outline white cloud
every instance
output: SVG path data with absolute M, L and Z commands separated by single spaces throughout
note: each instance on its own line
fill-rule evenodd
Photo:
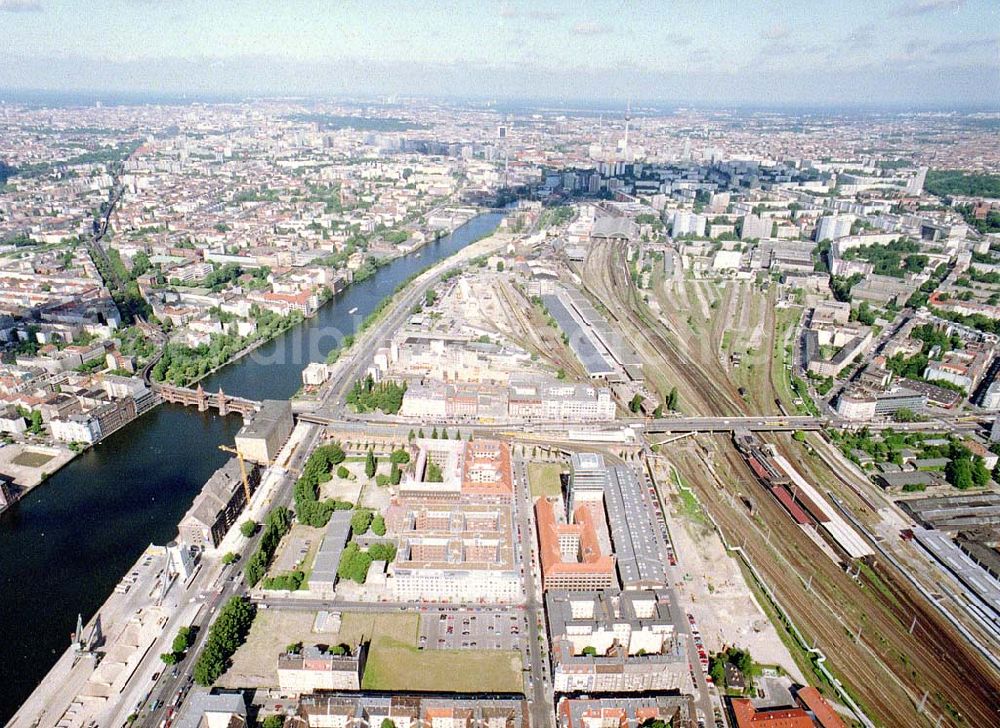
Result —
M 573 34 L 587 36 L 599 35 L 606 34 L 611 32 L 611 27 L 604 24 L 592 21 L 578 21 L 572 26 L 571 31 Z
M 678 46 L 689 46 L 693 41 L 693 37 L 678 33 L 667 33 L 664 37 L 670 44 Z
M 898 6 L 894 12 L 894 15 L 901 16 L 916 16 L 943 10 L 958 11 L 964 4 L 964 0 L 911 0 Z
M 771 40 L 780 40 L 790 36 L 790 30 L 785 26 L 781 24 L 774 24 L 763 33 L 764 37 Z
M 24 13 L 39 12 L 43 9 L 40 3 L 35 0 L 0 0 L 0 12 L 19 13 Z

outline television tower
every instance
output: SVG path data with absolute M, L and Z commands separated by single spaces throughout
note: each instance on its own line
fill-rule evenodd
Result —
M 625 122 L 625 128 L 623 150 L 623 161 L 628 161 L 628 153 L 629 133 L 631 117 L 630 106 L 630 101 L 628 101 L 624 118 Z
M 508 183 L 509 159 L 508 155 L 507 138 L 510 127 L 510 118 L 508 114 L 498 128 L 498 144 L 503 157 L 504 166 L 503 171 L 502 189 L 507 189 Z

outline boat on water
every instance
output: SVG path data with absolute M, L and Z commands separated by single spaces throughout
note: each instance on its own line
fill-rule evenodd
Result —
M 359 307 L 354 307 L 348 311 L 349 315 L 352 315 L 357 312 L 358 308 Z
M 415 255 L 416 259 L 417 258 L 421 257 L 422 253 L 421 252 L 417 252 Z

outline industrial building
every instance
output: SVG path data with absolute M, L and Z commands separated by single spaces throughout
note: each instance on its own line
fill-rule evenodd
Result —
M 553 686 L 556 692 L 569 693 L 690 692 L 693 688 L 685 645 L 677 630 L 667 594 L 653 591 L 619 592 L 615 590 L 580 592 L 549 590 L 545 596 L 550 638 Z
M 184 703 L 174 724 L 175 728 L 244 728 L 248 725 L 246 701 L 241 693 L 224 693 L 214 694 L 196 691 L 192 693 Z
M 641 360 L 621 333 L 611 327 L 583 294 L 578 291 L 563 289 L 559 293 L 542 295 L 542 299 L 546 309 L 566 336 L 569 344 L 591 378 L 604 378 L 610 381 L 642 381 L 642 367 Z
M 215 548 L 235 522 L 247 503 L 247 489 L 252 497 L 261 480 L 261 470 L 253 464 L 247 464 L 246 471 L 247 481 L 244 487 L 240 464 L 237 459 L 231 459 L 212 475 L 194 501 L 191 507 L 178 524 L 178 540 L 185 545 L 202 549 Z
M 573 521 L 569 522 L 557 517 L 556 503 L 546 498 L 539 498 L 535 505 L 536 524 L 538 531 L 540 559 L 543 589 L 586 590 L 600 590 L 617 586 L 615 564 L 602 508 L 585 503 L 572 510 Z
M 339 510 L 332 513 L 326 527 L 324 536 L 313 562 L 313 566 L 309 579 L 309 587 L 311 591 L 332 593 L 337 580 L 337 573 L 341 556 L 351 535 L 352 510 Z
M 595 502 L 604 509 L 609 527 L 621 586 L 625 589 L 644 589 L 664 587 L 667 582 L 665 570 L 665 546 L 661 544 L 661 530 L 653 523 L 651 506 L 647 501 L 647 491 L 632 469 L 624 466 L 606 467 L 602 456 L 592 453 L 573 453 L 571 460 L 570 511 L 583 502 Z
M 290 435 L 294 425 L 290 402 L 286 400 L 265 400 L 261 407 L 239 431 L 235 438 L 236 448 L 245 459 L 258 463 L 268 465 L 273 462 Z
M 801 687 L 796 694 L 796 705 L 761 706 L 760 702 L 745 698 L 731 698 L 729 702 L 731 716 L 736 728 L 846 728 L 846 724 L 815 687 Z
M 509 602 L 519 601 L 522 594 L 522 585 L 515 557 L 515 543 L 510 506 L 498 504 L 487 505 L 458 503 L 445 504 L 408 502 L 390 508 L 388 518 L 390 531 L 398 538 L 398 549 L 392 569 L 391 589 L 395 598 L 402 601 L 435 600 Z
M 987 492 L 951 495 L 945 497 L 931 497 L 903 500 L 897 504 L 915 520 L 928 528 L 953 533 L 983 528 L 1000 528 L 1000 494 Z

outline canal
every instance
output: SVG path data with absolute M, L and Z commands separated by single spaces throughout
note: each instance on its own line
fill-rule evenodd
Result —
M 86 624 L 146 546 L 173 540 L 177 524 L 208 477 L 230 457 L 217 449 L 219 444 L 231 444 L 243 420 L 237 415 L 225 417 L 175 405 L 161 405 L 71 462 L 0 517 L 0 724 L 7 722 L 68 645 L 79 612 Z M 343 336 L 354 332 L 366 315 L 408 278 L 495 230 L 503 216 L 487 212 L 418 252 L 392 261 L 367 280 L 352 285 L 328 302 L 316 316 L 203 380 L 204 389 L 256 399 L 288 398 L 301 386 L 301 371 L 309 361 L 321 361 Z

